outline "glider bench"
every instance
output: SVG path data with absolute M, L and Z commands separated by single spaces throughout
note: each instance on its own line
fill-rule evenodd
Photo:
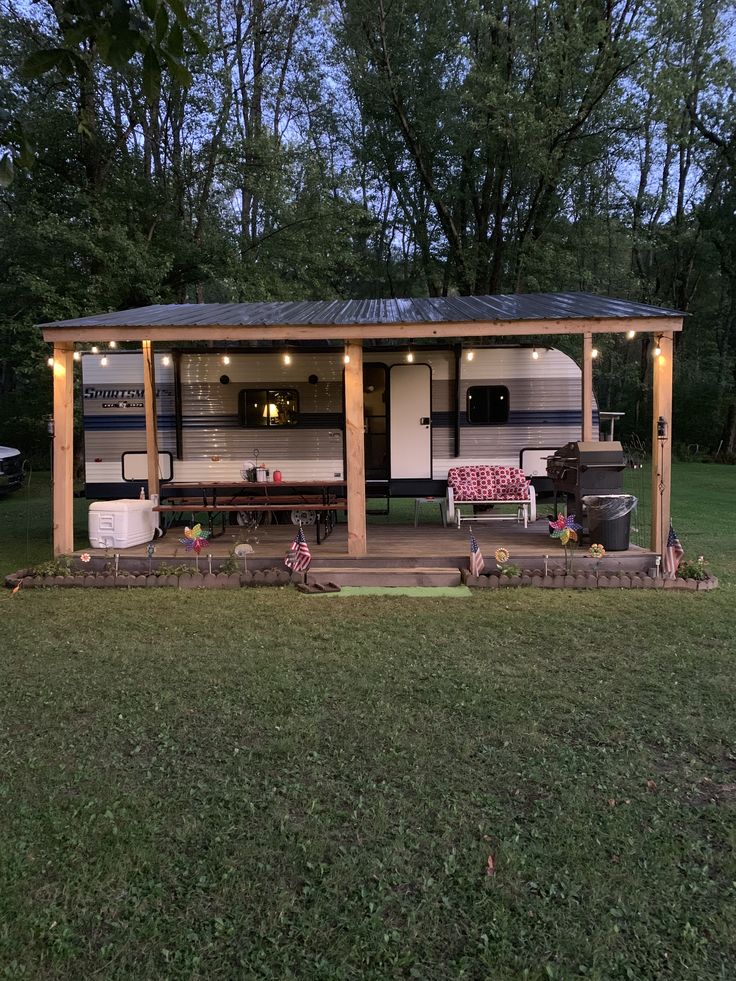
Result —
M 525 527 L 536 519 L 536 498 L 534 487 L 521 469 L 515 467 L 490 465 L 465 466 L 450 468 L 448 474 L 446 508 L 447 520 L 460 528 L 461 522 L 471 520 L 510 520 L 523 521 Z M 489 507 L 502 504 L 516 505 L 515 513 L 475 513 L 476 507 Z

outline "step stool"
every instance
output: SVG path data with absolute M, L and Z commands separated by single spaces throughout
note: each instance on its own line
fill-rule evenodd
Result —
M 414 527 L 417 527 L 419 522 L 419 510 L 421 505 L 429 504 L 430 505 L 439 505 L 441 517 L 443 527 L 447 527 L 445 501 L 446 499 L 432 496 L 415 497 L 414 520 Z

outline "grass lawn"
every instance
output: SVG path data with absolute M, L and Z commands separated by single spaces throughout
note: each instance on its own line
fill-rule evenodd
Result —
M 91 978 L 732 978 L 736 959 L 736 720 L 734 715 L 736 563 L 736 468 L 690 464 L 675 466 L 674 522 L 689 557 L 705 554 L 723 587 L 708 594 L 648 592 L 484 591 L 464 600 L 362 597 L 327 602 L 286 588 L 227 592 L 40 590 L 0 595 L 2 632 L 0 721 L 0 977 L 84 979 Z M 35 477 L 31 491 L 0 502 L 2 572 L 49 557 L 48 488 Z

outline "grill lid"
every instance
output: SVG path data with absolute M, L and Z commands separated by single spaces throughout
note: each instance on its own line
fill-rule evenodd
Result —
M 569 443 L 557 450 L 553 456 L 548 459 L 547 474 L 554 479 L 560 479 L 565 472 L 575 471 L 582 472 L 590 470 L 611 470 L 616 471 L 625 469 L 625 459 L 622 444 L 617 441 L 578 441 Z

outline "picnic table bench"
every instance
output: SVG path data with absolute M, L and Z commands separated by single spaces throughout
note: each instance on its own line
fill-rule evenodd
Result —
M 238 482 L 188 482 L 170 482 L 161 486 L 163 500 L 152 510 L 170 516 L 166 528 L 178 515 L 203 513 L 207 515 L 210 533 L 215 538 L 215 522 L 219 516 L 222 523 L 221 535 L 225 532 L 226 517 L 233 513 L 244 516 L 244 523 L 257 522 L 257 517 L 272 512 L 292 512 L 292 521 L 299 523 L 300 512 L 304 517 L 304 523 L 314 523 L 318 545 L 331 532 L 337 519 L 337 511 L 347 510 L 347 502 L 343 495 L 337 495 L 346 486 L 344 481 L 327 480 L 323 481 Z

